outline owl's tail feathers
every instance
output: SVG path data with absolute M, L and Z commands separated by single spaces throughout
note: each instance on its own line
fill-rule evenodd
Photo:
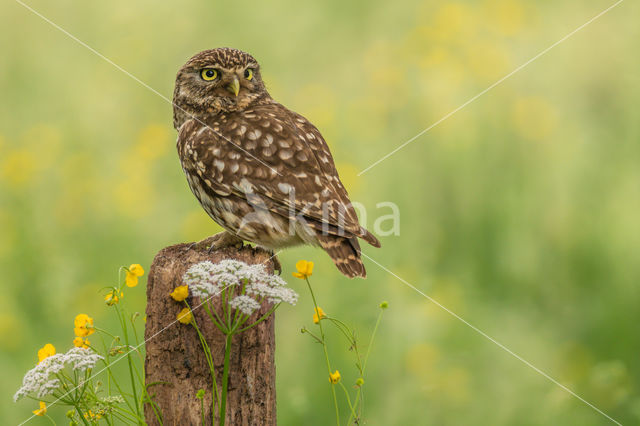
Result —
M 329 255 L 338 269 L 346 276 L 350 278 L 359 277 L 366 278 L 366 270 L 360 258 L 360 247 L 356 237 L 349 238 L 332 235 L 318 236 L 319 244 Z
M 358 236 L 374 247 L 379 248 L 381 247 L 381 244 L 379 240 L 370 232 L 364 228 L 360 226 L 360 233 Z

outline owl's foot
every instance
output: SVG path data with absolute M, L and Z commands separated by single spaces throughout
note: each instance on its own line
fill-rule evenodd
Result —
M 243 240 L 236 236 L 226 231 L 224 231 L 219 233 L 198 242 L 190 244 L 187 248 L 188 250 L 193 249 L 200 251 L 206 249 L 207 249 L 209 253 L 227 247 L 233 247 L 242 248 L 243 244 Z

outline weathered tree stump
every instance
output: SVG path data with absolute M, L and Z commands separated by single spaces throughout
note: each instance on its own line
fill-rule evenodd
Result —
M 177 286 L 183 284 L 182 278 L 187 269 L 194 264 L 207 260 L 215 263 L 225 259 L 237 259 L 251 264 L 263 263 L 268 272 L 273 273 L 273 263 L 268 252 L 246 246 L 241 249 L 227 248 L 210 253 L 206 249 L 190 248 L 188 244 L 180 244 L 162 249 L 156 256 L 151 266 L 148 279 L 145 338 L 146 344 L 145 375 L 153 401 L 160 407 L 164 425 L 198 425 L 202 423 L 201 402 L 195 397 L 199 389 L 205 389 L 204 408 L 205 423 L 211 425 L 213 414 L 218 425 L 218 406 L 212 414 L 212 382 L 208 365 L 196 331 L 193 326 L 176 323 L 176 315 L 185 305 L 173 300 L 169 294 Z M 232 346 L 226 416 L 226 425 L 276 425 L 275 372 L 274 354 L 275 350 L 274 319 L 273 314 L 269 319 L 234 337 Z M 211 322 L 204 308 L 196 308 L 203 301 L 190 295 L 188 301 L 194 312 L 194 316 L 211 349 L 214 359 L 218 388 L 221 384 L 225 343 L 224 336 Z M 145 403 L 145 417 L 148 424 L 153 425 L 159 424 L 151 406 Z M 268 311 L 266 302 L 259 312 L 254 313 L 250 323 Z M 220 301 L 218 297 L 214 299 L 214 306 L 219 306 Z

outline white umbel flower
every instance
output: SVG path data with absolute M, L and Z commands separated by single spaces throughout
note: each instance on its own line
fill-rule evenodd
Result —
M 184 283 L 188 286 L 192 295 L 199 297 L 207 297 L 213 294 L 218 294 L 220 290 L 216 280 L 214 280 L 212 272 L 214 271 L 215 265 L 209 261 L 204 261 L 190 267 L 184 275 L 183 278 Z
M 104 358 L 89 349 L 76 347 L 63 354 L 55 354 L 46 358 L 39 363 L 32 369 L 28 371 L 24 377 L 22 387 L 18 390 L 14 396 L 14 402 L 28 395 L 32 395 L 38 398 L 42 398 L 51 394 L 61 386 L 61 382 L 54 375 L 62 371 L 66 366 L 74 370 L 84 372 L 85 370 L 94 368 L 97 362 Z
M 297 293 L 287 287 L 285 282 L 281 277 L 267 273 L 266 268 L 261 264 L 249 264 L 235 260 L 226 259 L 216 264 L 209 261 L 201 262 L 190 267 L 183 277 L 185 284 L 189 286 L 191 294 L 198 297 L 207 297 L 218 294 L 225 288 L 239 287 L 244 289 L 244 296 L 238 296 L 230 302 L 231 306 L 239 309 L 244 313 L 258 309 L 263 299 L 275 304 L 283 302 L 295 305 L 298 298 Z M 254 302 L 249 302 L 249 298 Z
M 239 309 L 243 313 L 247 315 L 251 315 L 256 310 L 260 309 L 261 305 L 253 298 L 249 296 L 245 295 L 241 295 L 234 298 L 229 304 L 232 308 Z

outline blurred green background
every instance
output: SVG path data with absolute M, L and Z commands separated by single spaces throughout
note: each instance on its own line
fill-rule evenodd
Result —
M 170 98 L 177 69 L 193 54 L 206 48 L 230 46 L 249 51 L 260 61 L 271 96 L 311 119 L 325 135 L 351 197 L 367 206 L 369 228 L 377 215 L 389 213 L 375 204 L 391 200 L 401 208 L 400 236 L 382 237 L 382 250 L 365 247 L 365 253 L 624 424 L 640 423 L 640 115 L 638 2 L 626 1 L 387 160 L 358 177 L 357 173 L 615 2 L 600 0 L 562 2 L 511 0 L 439 1 L 209 2 L 57 1 L 29 0 L 30 6 Z M 62 352 L 71 346 L 73 317 L 81 312 L 94 316 L 97 324 L 116 330 L 116 324 L 102 300 L 99 288 L 116 283 L 118 266 L 139 263 L 147 270 L 156 252 L 167 245 L 204 238 L 218 230 L 189 191 L 177 159 L 171 105 L 12 0 L 0 5 L 0 264 L 2 287 L 0 302 L 0 423 L 13 425 L 27 418 L 36 404 L 30 401 L 11 402 L 24 374 L 37 361 L 36 350 L 49 341 Z M 365 422 L 377 425 L 544 424 L 607 425 L 608 420 L 367 260 L 368 280 L 350 281 L 339 274 L 323 251 L 297 247 L 280 255 L 285 276 L 302 297 L 297 307 L 284 307 L 277 313 L 278 415 L 280 424 L 332 424 L 333 411 L 321 349 L 298 331 L 304 325 L 312 327 L 312 302 L 302 283 L 290 275 L 298 258 L 316 261 L 313 283 L 322 309 L 354 326 L 366 343 L 382 300 L 389 302 L 365 377 Z M 349 386 L 356 378 L 351 355 L 337 335 L 330 335 L 332 360 Z M 127 293 L 128 309 L 144 311 L 144 283 Z M 49 410 L 63 424 L 63 410 Z

